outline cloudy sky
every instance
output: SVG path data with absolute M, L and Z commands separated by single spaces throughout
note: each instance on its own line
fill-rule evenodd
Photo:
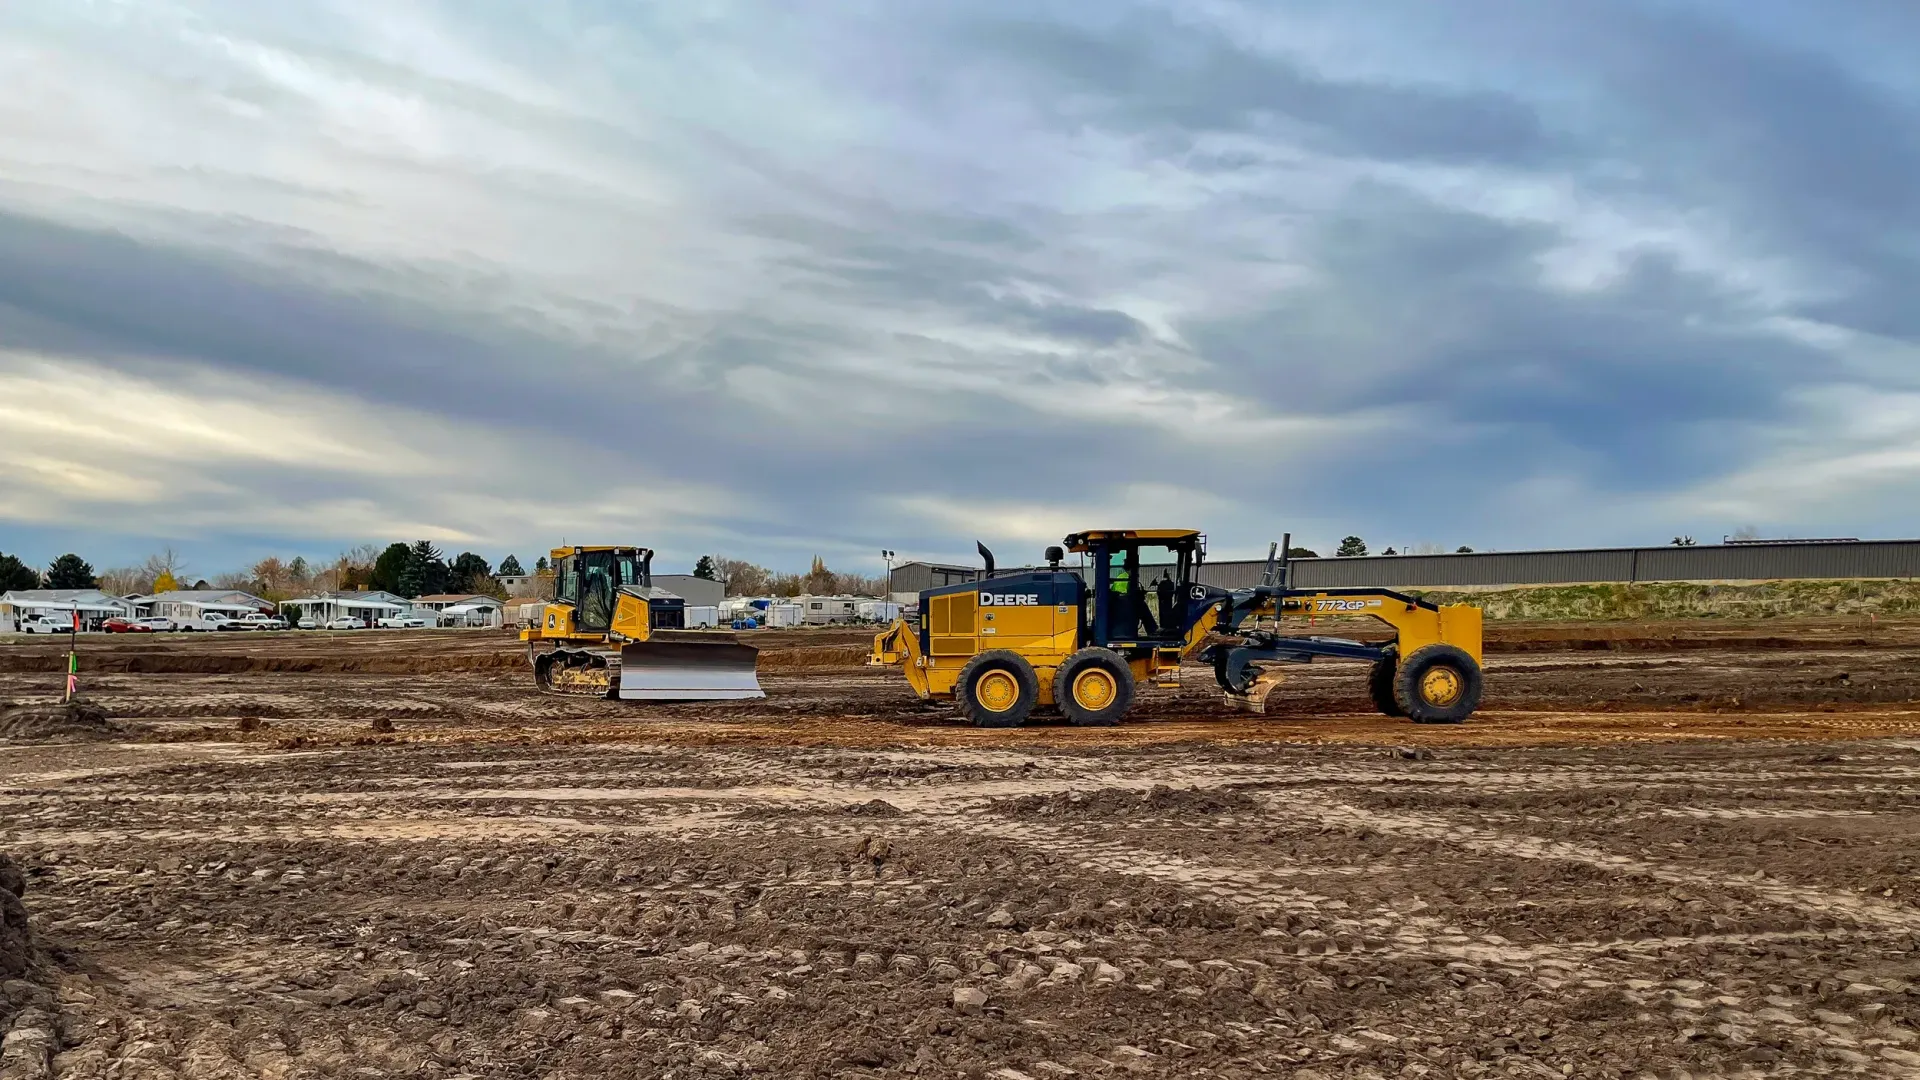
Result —
M 880 546 L 914 557 L 961 557 L 977 535 L 1016 559 L 1076 527 L 1193 525 L 1209 531 L 1216 556 L 1258 553 L 1284 529 L 1321 547 L 1352 531 L 1374 542 L 1518 547 L 1661 542 L 1677 534 L 1914 536 L 1920 483 L 1920 9 L 1905 0 L 1583 0 L 745 2 L 97 1 L 0 5 L 0 543 L 42 564 L 69 547 L 107 566 L 173 541 L 206 574 L 270 553 L 327 556 L 353 543 L 422 537 L 496 558 L 567 542 L 649 542 L 672 564 L 712 550 L 786 566 L 877 567 Z

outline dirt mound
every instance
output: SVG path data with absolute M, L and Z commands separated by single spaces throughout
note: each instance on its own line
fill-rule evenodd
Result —
M 114 723 L 104 708 L 82 698 L 66 703 L 15 703 L 0 709 L 0 739 L 45 740 L 72 740 L 113 737 L 123 733 L 123 729 Z
M 1097 818 L 1110 818 L 1143 815 L 1197 814 L 1215 815 L 1256 810 L 1259 805 L 1245 792 L 1229 789 L 1172 788 L 1163 784 L 1144 791 L 1108 788 L 1089 792 L 1073 791 L 1000 799 L 989 804 L 994 811 L 1013 817 L 1068 815 Z

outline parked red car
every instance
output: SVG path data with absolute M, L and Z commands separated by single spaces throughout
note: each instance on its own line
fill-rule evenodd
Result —
M 102 628 L 108 633 L 149 633 L 153 631 L 153 627 L 144 623 L 122 617 L 113 617 L 108 619 L 102 624 Z

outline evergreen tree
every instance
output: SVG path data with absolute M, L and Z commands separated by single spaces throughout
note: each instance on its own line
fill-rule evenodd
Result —
M 693 571 L 693 576 L 705 580 L 718 580 L 718 572 L 714 558 L 710 555 L 703 555 L 699 559 Z
M 487 594 L 493 585 L 493 571 L 484 558 L 473 552 L 464 552 L 455 558 L 449 569 L 450 591 L 477 594 Z
M 367 581 L 375 589 L 406 595 L 402 590 L 401 578 L 407 569 L 410 561 L 410 550 L 407 544 L 396 542 L 387 546 L 375 560 Z
M 1368 554 L 1368 549 L 1364 540 L 1357 536 L 1348 536 L 1342 540 L 1336 552 L 1336 557 L 1353 557 L 1364 556 Z
M 498 569 L 498 574 L 502 576 L 524 576 L 524 571 L 515 554 L 509 554 L 502 561 Z
M 549 568 L 547 557 L 541 556 L 537 558 L 535 568 L 537 572 L 546 572 Z
M 40 575 L 16 556 L 0 553 L 0 592 L 19 590 L 36 589 L 41 587 Z
M 403 596 L 414 598 L 424 595 L 434 595 L 446 593 L 450 585 L 451 572 L 439 550 L 429 540 L 418 540 L 406 552 L 407 560 L 400 576 L 400 588 L 393 590 Z
M 75 554 L 69 553 L 60 556 L 50 565 L 45 576 L 47 589 L 88 589 L 97 587 L 97 581 L 92 566 Z

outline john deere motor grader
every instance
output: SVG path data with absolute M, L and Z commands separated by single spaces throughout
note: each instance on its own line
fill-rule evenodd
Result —
M 1424 723 L 1460 723 L 1481 700 L 1482 612 L 1471 605 L 1440 606 L 1389 590 L 1360 588 L 1290 589 L 1285 557 L 1270 554 L 1266 573 L 1257 587 L 1227 590 L 1196 580 L 1205 554 L 1205 536 L 1193 530 L 1099 530 L 1066 536 L 1065 549 L 1086 556 L 1086 578 L 1060 566 L 1066 552 L 1049 547 L 1047 569 L 996 573 L 990 551 L 979 547 L 987 566 L 980 580 L 935 588 L 920 594 L 918 627 L 901 620 L 875 638 L 870 664 L 902 666 L 910 686 L 921 699 L 952 701 L 979 727 L 1018 727 L 1039 707 L 1056 706 L 1074 725 L 1114 725 L 1129 711 L 1139 683 L 1177 687 L 1182 659 L 1205 660 L 1230 702 L 1260 711 L 1278 677 L 1261 665 L 1330 659 L 1371 660 L 1370 695 L 1382 713 Z M 1285 616 L 1371 616 L 1395 630 L 1394 640 L 1378 643 L 1281 633 L 1278 621 Z
M 650 570 L 653 551 L 639 547 L 573 547 L 551 550 L 555 597 L 546 603 L 540 619 L 521 630 L 538 687 L 546 692 L 630 700 L 685 701 L 765 698 L 757 679 L 757 649 L 738 641 L 730 632 L 686 629 L 685 599 L 653 585 Z

